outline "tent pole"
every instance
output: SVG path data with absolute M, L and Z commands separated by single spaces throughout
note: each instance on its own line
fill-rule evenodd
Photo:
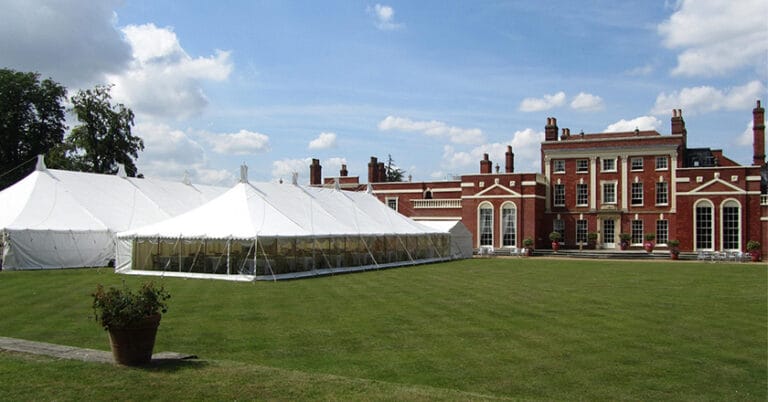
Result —
M 227 275 L 231 274 L 230 273 L 230 249 L 231 239 L 227 239 Z
M 178 258 L 179 256 L 178 264 L 179 272 L 182 272 L 182 249 L 181 236 L 179 236 L 178 240 L 177 238 L 178 252 Z

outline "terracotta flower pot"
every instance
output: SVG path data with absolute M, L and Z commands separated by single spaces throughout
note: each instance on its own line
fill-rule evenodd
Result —
M 115 362 L 122 365 L 133 366 L 139 366 L 148 364 L 151 360 L 157 331 L 161 318 L 160 313 L 147 317 L 142 321 L 131 326 L 123 328 L 111 328 L 108 330 L 111 349 Z
M 649 253 L 653 251 L 654 249 L 655 244 L 654 243 L 649 241 L 644 244 L 644 247 L 645 251 Z
M 760 255 L 761 255 L 759 251 L 753 251 L 751 252 L 750 253 L 751 261 L 754 262 L 759 262 L 760 260 Z
M 555 241 L 554 240 L 551 244 L 553 251 L 555 252 L 559 251 L 560 247 L 560 243 Z

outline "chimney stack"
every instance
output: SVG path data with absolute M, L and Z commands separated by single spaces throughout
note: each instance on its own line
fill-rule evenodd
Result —
M 372 156 L 368 165 L 368 182 L 371 183 L 375 183 L 379 181 L 378 178 L 378 163 L 377 158 Z
M 558 128 L 557 125 L 556 118 L 552 117 L 547 117 L 547 123 L 545 127 L 545 141 L 557 141 Z
M 513 173 L 514 171 L 514 154 L 512 151 L 512 146 L 508 144 L 507 149 L 507 150 L 505 154 L 505 172 L 508 173 Z
M 765 132 L 764 109 L 761 105 L 761 101 L 757 99 L 756 106 L 753 110 L 753 165 L 758 166 L 766 166 L 765 153 Z
M 483 160 L 481 160 L 480 165 L 480 173 L 483 174 L 488 174 L 492 173 L 492 163 L 489 159 L 489 155 L 485 152 L 483 155 Z
M 312 159 L 312 162 L 310 166 L 310 186 L 318 186 L 322 185 L 322 168 L 319 159 Z
M 682 109 L 673 109 L 673 115 L 671 121 L 671 135 L 681 135 L 682 137 L 681 149 L 679 151 L 679 160 L 686 161 L 687 145 L 687 131 L 685 127 L 685 123 L 682 116 Z
M 341 166 L 340 173 L 340 177 L 347 177 L 348 175 L 347 165 L 346 164 L 342 164 Z

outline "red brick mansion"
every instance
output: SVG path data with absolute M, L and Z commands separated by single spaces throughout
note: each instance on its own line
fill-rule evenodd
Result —
M 368 167 L 368 181 L 379 200 L 405 215 L 418 220 L 461 220 L 472 233 L 474 247 L 520 248 L 524 238 L 534 238 L 535 248 L 550 248 L 549 234 L 554 231 L 561 233 L 563 248 L 579 248 L 597 234 L 597 247 L 605 249 L 619 248 L 620 234 L 628 235 L 631 248 L 641 248 L 646 234 L 654 234 L 656 244 L 663 248 L 670 239 L 679 240 L 681 251 L 704 251 L 745 250 L 748 240 L 760 241 L 763 255 L 768 254 L 768 169 L 766 165 L 764 109 L 759 100 L 753 111 L 753 161 L 751 166 L 742 166 L 725 156 L 722 151 L 708 148 L 687 148 L 687 133 L 681 110 L 673 110 L 670 136 L 651 131 L 584 134 L 571 134 L 567 127 L 560 132 L 555 118 L 547 118 L 544 141 L 541 145 L 541 173 L 514 173 L 514 156 L 511 145 L 507 147 L 503 171 L 485 156 L 480 162 L 479 173 L 462 175 L 457 180 L 418 182 L 387 182 L 383 163 L 372 157 Z M 358 190 L 364 189 L 357 176 L 349 176 L 344 165 L 338 177 L 322 177 L 320 162 L 314 159 L 310 169 L 310 185 L 327 185 L 338 182 L 343 189 Z

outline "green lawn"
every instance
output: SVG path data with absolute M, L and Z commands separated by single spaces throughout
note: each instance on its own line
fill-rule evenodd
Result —
M 510 398 L 514 399 L 599 400 L 766 400 L 768 385 L 768 269 L 763 264 L 732 264 L 565 260 L 538 258 L 516 259 L 496 258 L 465 261 L 277 283 L 244 283 L 168 278 L 163 281 L 172 294 L 169 311 L 162 321 L 155 350 L 198 354 L 202 361 L 149 369 L 136 369 L 0 353 L 0 399 L 111 399 L 116 391 L 133 399 L 366 399 L 373 400 Z M 0 273 L 0 335 L 98 349 L 109 349 L 105 332 L 90 319 L 90 293 L 97 284 L 137 283 L 147 278 L 117 275 L 102 269 Z

